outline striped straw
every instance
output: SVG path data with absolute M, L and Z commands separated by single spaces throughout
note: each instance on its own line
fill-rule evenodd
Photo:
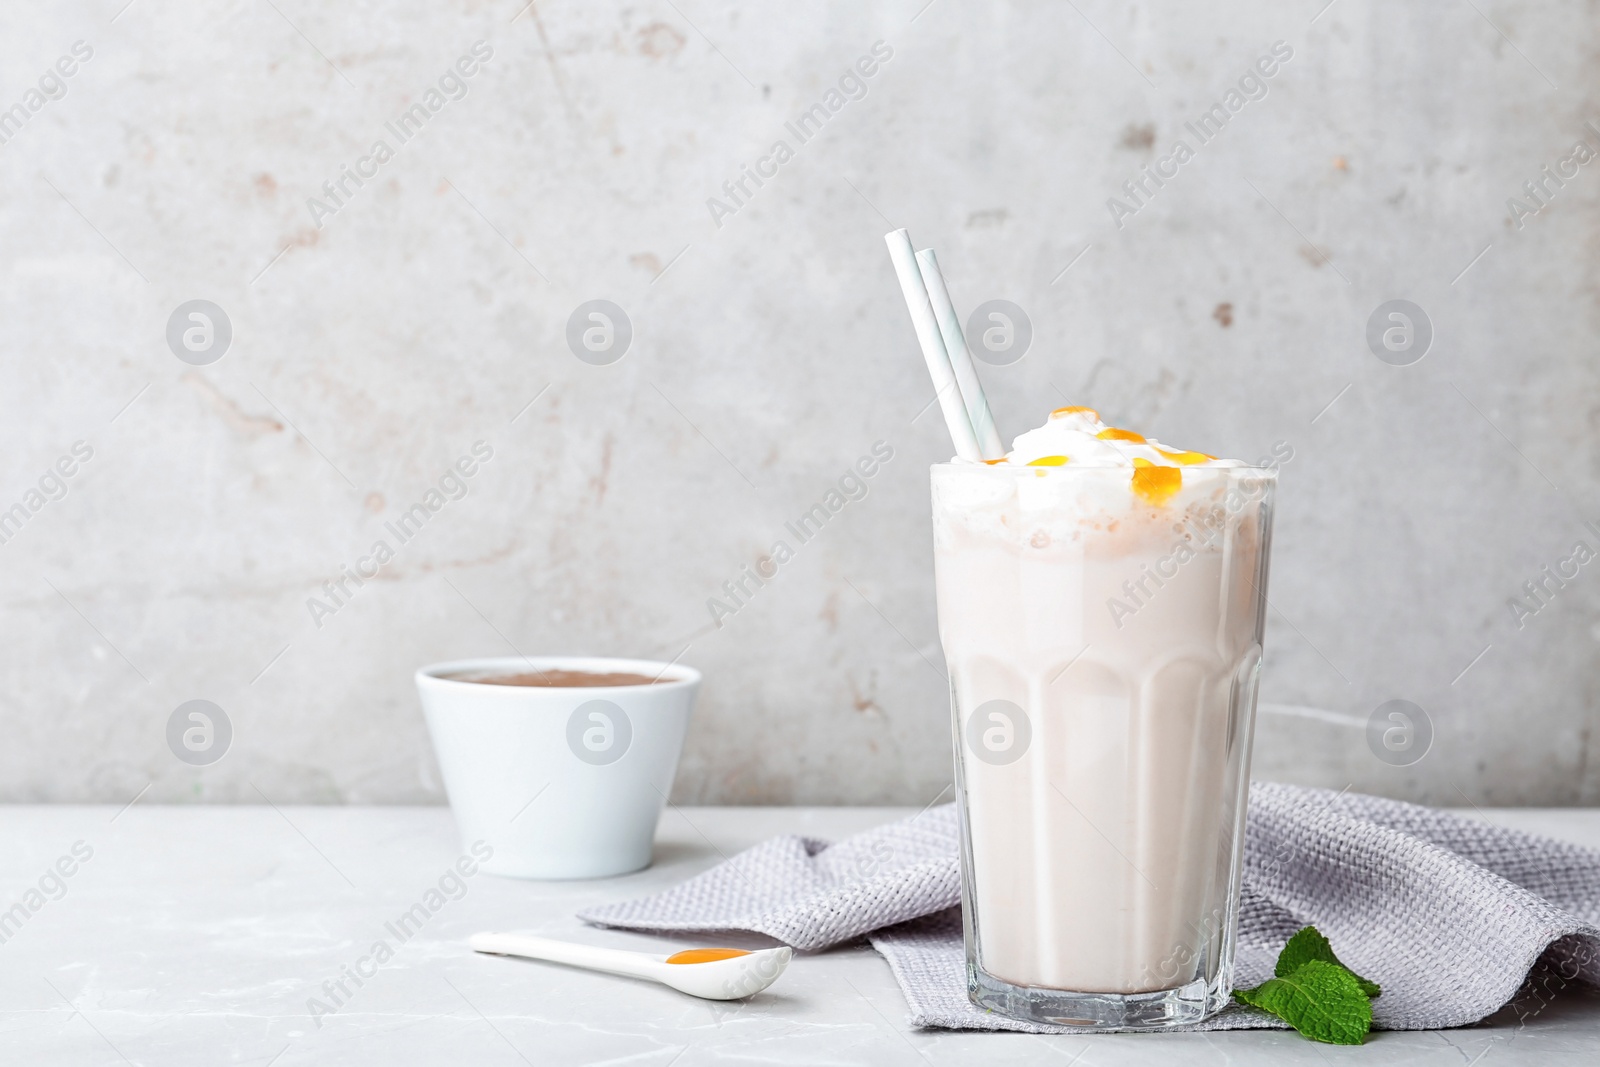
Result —
M 982 455 L 943 341 L 940 329 L 923 282 L 911 241 L 905 229 L 899 229 L 885 235 L 886 244 L 946 423 L 959 458 L 972 462 L 981 462 Z
M 962 329 L 933 249 L 916 251 L 916 260 L 957 382 L 983 458 L 987 460 L 1003 458 L 1006 451 L 997 429 L 981 383 L 976 373 Z

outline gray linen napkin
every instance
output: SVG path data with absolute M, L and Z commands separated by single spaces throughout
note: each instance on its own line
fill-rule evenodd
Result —
M 1431 1029 L 1472 1024 L 1512 1001 L 1538 964 L 1542 974 L 1600 985 L 1600 852 L 1418 806 L 1370 796 L 1255 782 L 1250 799 L 1235 983 L 1250 986 L 1270 976 L 1277 952 L 1296 929 L 1313 923 L 1329 938 L 1343 962 L 1384 988 L 1374 1006 L 1374 1026 L 1389 1029 Z M 1070 1032 L 1070 1028 L 1032 1025 L 981 1011 L 966 998 L 955 807 L 949 804 L 833 843 L 793 836 L 771 839 L 662 894 L 580 912 L 580 918 L 597 925 L 655 931 L 743 930 L 764 933 L 803 951 L 821 949 L 864 935 L 885 956 L 908 1002 L 913 1027 Z M 1194 1029 L 1281 1027 L 1278 1019 L 1237 1005 Z

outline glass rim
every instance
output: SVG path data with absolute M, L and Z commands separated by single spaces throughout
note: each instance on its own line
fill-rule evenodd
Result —
M 970 461 L 954 460 L 932 463 L 929 471 L 949 470 L 1009 472 L 1014 475 L 1026 472 L 1042 473 L 1048 476 L 1070 472 L 1081 474 L 1088 472 L 1107 473 L 1116 472 L 1130 474 L 1137 468 L 1130 466 L 1096 466 L 1067 464 L 1056 466 L 1036 466 L 1006 463 L 1000 464 L 975 463 Z M 1176 465 L 1172 468 L 1180 471 L 1223 475 L 1240 475 L 1249 474 L 1276 479 L 1280 468 L 1276 466 L 1262 466 L 1246 464 L 1237 466 L 1213 467 L 1194 465 Z

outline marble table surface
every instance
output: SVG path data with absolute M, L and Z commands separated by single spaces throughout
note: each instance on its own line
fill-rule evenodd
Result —
M 907 813 L 893 808 L 670 808 L 663 817 L 652 868 L 605 882 L 541 883 L 450 875 L 462 848 L 443 808 L 154 807 L 132 806 L 0 806 L 0 987 L 0 1064 L 75 1065 L 463 1064 L 494 1065 L 718 1063 L 1111 1065 L 1151 1063 L 1476 1065 L 1594 1063 L 1600 1055 L 1600 991 L 1575 986 L 1524 1019 L 1506 1011 L 1483 1025 L 1454 1031 L 1376 1033 L 1359 1049 L 1315 1045 L 1287 1032 L 1065 1036 L 913 1031 L 906 1026 L 904 1003 L 884 961 L 864 946 L 798 958 L 774 988 L 743 1003 L 698 1001 L 655 985 L 525 961 L 475 955 L 466 948 L 467 935 L 485 929 L 530 931 L 602 945 L 669 951 L 658 938 L 584 927 L 571 916 L 583 904 L 628 898 L 671 885 L 768 836 L 793 832 L 833 839 Z M 1600 810 L 1497 810 L 1478 815 L 1508 825 L 1600 847 Z M 420 902 L 427 919 L 396 933 L 395 922 Z M 342 979 L 349 995 L 334 999 L 323 987 Z M 393 954 L 378 967 L 373 949 L 381 942 Z M 358 985 L 344 975 L 357 966 L 369 976 Z

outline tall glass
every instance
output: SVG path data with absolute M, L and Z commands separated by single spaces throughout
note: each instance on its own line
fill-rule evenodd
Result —
M 1131 469 L 944 464 L 932 467 L 938 620 L 951 681 L 969 996 L 980 1007 L 1031 1021 L 1114 1029 L 1156 1029 L 1200 1021 L 1230 999 L 1250 754 L 1262 640 L 1275 470 L 1260 467 Z

